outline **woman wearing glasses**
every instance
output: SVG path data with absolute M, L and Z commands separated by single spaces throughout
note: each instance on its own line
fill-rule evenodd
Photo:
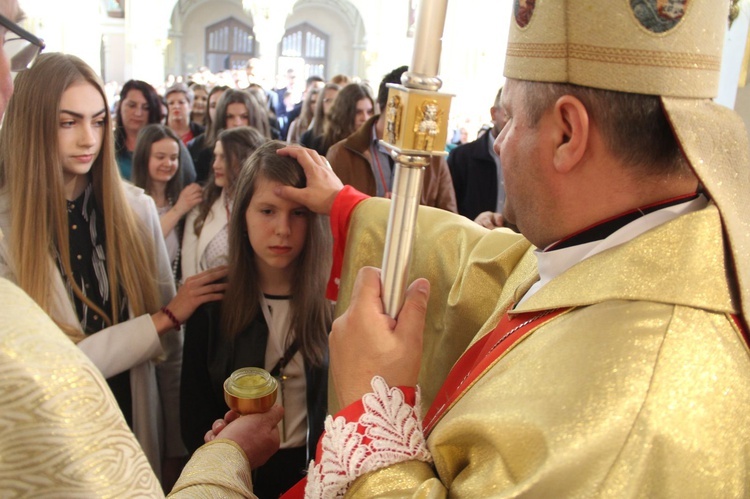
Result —
M 226 269 L 214 269 L 187 281 L 175 295 L 169 263 L 153 201 L 139 189 L 122 182 L 116 169 L 110 116 L 101 83 L 90 67 L 76 57 L 59 54 L 45 54 L 16 78 L 16 90 L 8 105 L 5 122 L 0 132 L 0 229 L 5 236 L 0 240 L 0 274 L 16 282 L 65 332 L 93 362 L 107 379 L 127 421 L 133 430 L 158 477 L 163 464 L 173 473 L 184 450 L 180 439 L 178 401 L 182 338 L 180 326 L 200 304 L 221 298 L 225 285 L 212 283 L 226 275 Z
M 0 38 L 2 39 L 3 57 L 0 57 L 0 71 L 0 122 L 1 122 L 7 102 L 13 90 L 12 73 L 22 71 L 30 66 L 44 47 L 44 42 L 4 16 L 0 14 Z M 15 10 L 19 8 L 13 3 Z M 12 10 L 9 5 L 8 11 Z

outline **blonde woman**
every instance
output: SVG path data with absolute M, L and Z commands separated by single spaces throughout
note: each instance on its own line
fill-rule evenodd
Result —
M 141 189 L 122 183 L 117 169 L 110 116 L 100 80 L 89 66 L 75 56 L 48 54 L 40 56 L 32 68 L 19 73 L 0 137 L 0 274 L 14 281 L 39 304 L 93 362 L 108 381 L 126 419 L 140 443 L 158 477 L 166 466 L 163 484 L 168 487 L 185 450 L 180 439 L 178 401 L 182 339 L 180 326 L 200 304 L 221 298 L 225 285 L 211 283 L 227 274 L 223 268 L 198 276 L 184 285 L 176 296 L 167 256 L 154 203 Z

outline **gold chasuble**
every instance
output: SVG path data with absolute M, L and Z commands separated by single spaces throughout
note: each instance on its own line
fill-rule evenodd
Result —
M 0 497 L 43 497 L 66 498 L 102 497 L 123 498 L 164 498 L 161 487 L 141 448 L 127 424 L 106 382 L 94 365 L 23 291 L 6 279 L 0 279 Z M 199 449 L 185 468 L 171 496 L 175 498 L 216 497 L 236 498 L 253 497 L 249 463 L 243 451 L 234 443 L 227 440 L 216 440 Z
M 447 497 L 469 498 L 486 497 L 737 497 L 748 493 L 747 463 L 750 458 L 750 352 L 732 314 L 739 314 L 736 296 L 727 281 L 728 270 L 719 212 L 711 203 L 702 210 L 678 217 L 629 241 L 584 260 L 552 280 L 505 317 L 509 321 L 516 317 L 538 317 L 538 325 L 522 336 L 462 389 L 459 398 L 442 401 L 426 413 L 461 353 L 493 331 L 509 307 L 537 280 L 536 260 L 526 239 L 503 229 L 488 231 L 464 218 L 433 209 L 420 208 L 410 281 L 422 275 L 432 282 L 419 384 L 422 388 L 422 414 L 427 413 L 428 447 L 435 464 L 411 460 L 366 474 L 351 484 L 346 497 Z M 346 256 L 340 297 L 349 297 L 357 269 L 364 265 L 379 266 L 389 202 L 373 198 L 358 204 L 352 216 Z M 349 304 L 344 298 L 337 303 L 339 312 Z M 438 410 L 445 401 L 449 410 Z

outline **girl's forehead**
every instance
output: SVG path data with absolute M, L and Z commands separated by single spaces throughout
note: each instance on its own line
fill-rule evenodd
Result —
M 256 179 L 254 193 L 254 197 L 259 195 L 263 193 L 273 193 L 276 187 L 282 185 L 280 181 L 270 179 L 260 174 Z
M 272 203 L 281 206 L 288 206 L 294 208 L 301 206 L 298 204 L 278 196 L 275 192 L 276 187 L 286 185 L 278 180 L 268 179 L 267 177 L 260 175 L 255 181 L 254 189 L 251 200 L 250 199 L 251 204 L 264 203 Z

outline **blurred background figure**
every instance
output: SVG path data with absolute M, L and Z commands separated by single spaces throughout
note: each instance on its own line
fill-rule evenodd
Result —
M 478 222 L 490 229 L 502 225 L 502 209 L 505 202 L 505 192 L 501 162 L 494 148 L 494 143 L 508 119 L 501 107 L 502 87 L 500 87 L 490 111 L 493 127 L 476 140 L 457 147 L 449 154 L 448 163 L 455 191 L 458 209 L 458 213 Z
M 332 105 L 324 126 L 324 132 L 322 136 L 313 140 L 311 148 L 316 150 L 320 155 L 325 155 L 330 147 L 337 142 L 346 138 L 359 128 L 374 115 L 375 105 L 369 85 L 351 83 L 340 91 Z
M 185 145 L 204 131 L 204 127 L 190 120 L 194 96 L 193 92 L 188 86 L 183 83 L 177 83 L 167 89 L 165 95 L 168 111 L 167 124 L 180 138 Z
M 287 143 L 298 143 L 301 136 L 308 128 L 312 122 L 316 104 L 323 88 L 322 86 L 313 86 L 307 93 L 302 105 L 300 115 L 290 124 L 287 136 Z
M 203 127 L 207 126 L 207 118 L 208 98 L 209 92 L 206 86 L 201 84 L 194 83 L 189 86 L 193 93 L 193 103 L 190 115 L 190 122 Z
M 143 127 L 149 124 L 160 124 L 163 118 L 160 97 L 154 88 L 148 83 L 138 80 L 130 80 L 124 84 L 120 93 L 120 99 L 117 109 L 115 135 L 116 156 L 118 167 L 123 178 L 127 180 L 131 179 L 132 165 L 132 157 L 138 134 Z
M 214 148 L 214 155 L 213 171 L 205 188 L 202 202 L 191 211 L 186 219 L 182 247 L 182 278 L 187 278 L 209 268 L 226 264 L 228 255 L 228 231 L 227 226 L 231 213 L 236 181 L 243 163 L 250 155 L 268 139 L 255 128 L 247 126 L 242 126 L 222 131 L 218 136 Z
M 183 186 L 182 177 L 178 174 L 180 167 L 180 140 L 174 131 L 163 125 L 154 125 L 145 126 L 139 134 L 133 161 L 133 183 L 137 186 L 143 188 L 155 201 L 162 231 L 171 264 L 172 272 L 176 284 L 180 282 L 181 276 L 180 253 L 185 216 L 202 200 L 202 188 L 196 183 Z
M 305 147 L 312 148 L 312 144 L 317 140 L 322 140 L 326 119 L 341 88 L 338 84 L 332 83 L 328 83 L 323 88 L 316 104 L 312 120 L 308 127 L 307 131 L 303 131 L 298 142 Z

